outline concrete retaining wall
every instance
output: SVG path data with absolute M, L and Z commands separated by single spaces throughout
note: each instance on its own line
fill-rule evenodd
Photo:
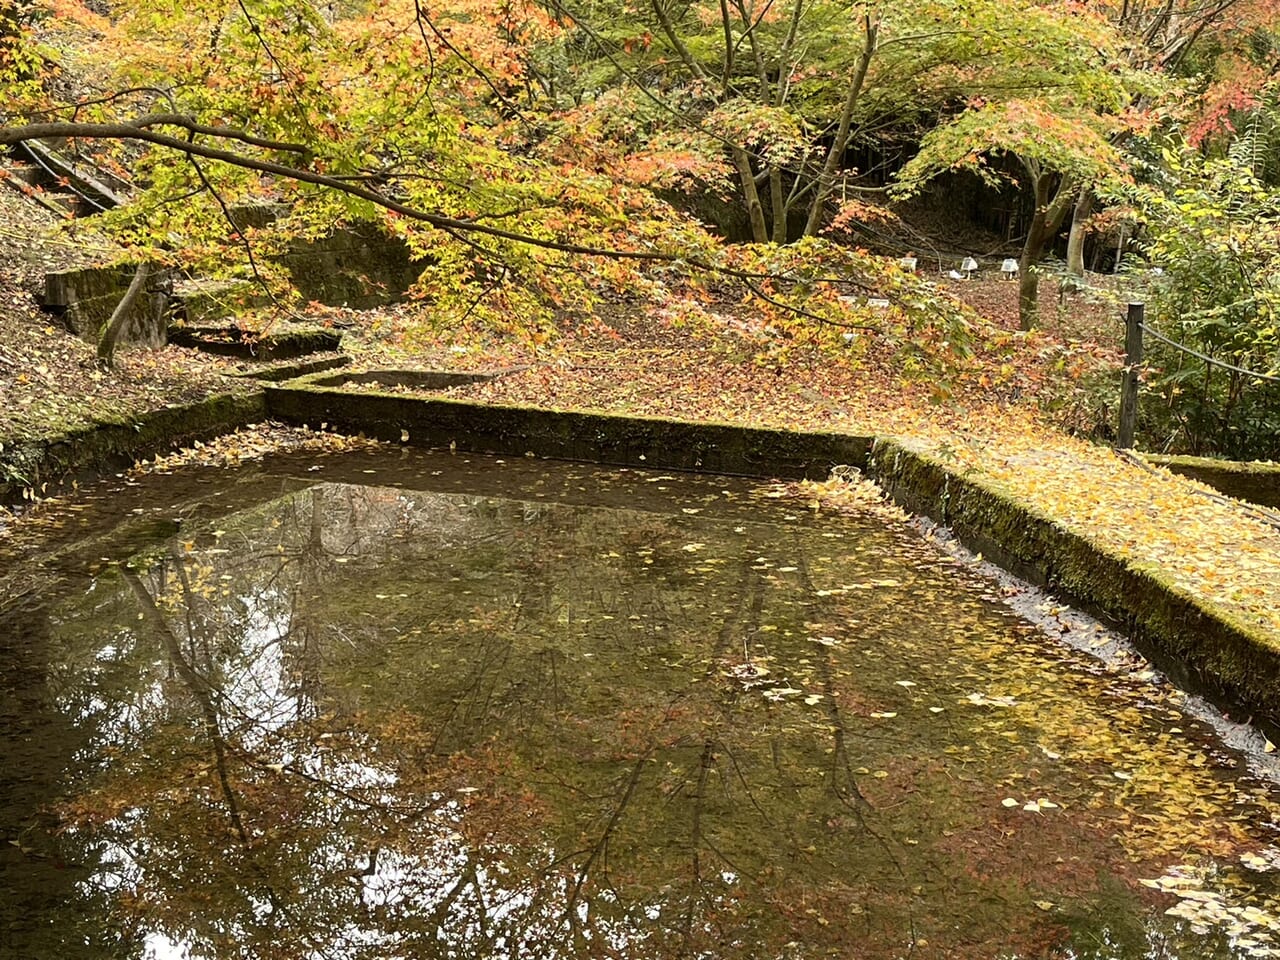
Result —
M 101 331 L 129 287 L 137 268 L 132 264 L 94 266 L 48 273 L 42 303 L 47 310 L 60 316 L 69 330 L 89 342 L 96 343 Z M 135 302 L 117 341 L 118 345 L 162 346 L 165 342 L 168 277 L 162 272 L 154 275 L 145 290 Z
M 292 423 L 322 424 L 383 439 L 435 447 L 454 445 L 467 451 L 591 461 L 616 465 L 759 476 L 826 478 L 832 465 L 864 463 L 871 440 L 842 434 L 802 433 L 590 413 L 479 405 L 458 401 L 373 393 L 359 393 L 308 385 L 288 384 L 264 388 L 269 416 Z
M 85 481 L 187 443 L 206 440 L 265 419 L 266 407 L 260 391 L 241 394 L 224 394 L 188 405 L 172 406 L 35 441 L 0 444 L 0 503 L 18 503 L 28 487 L 40 495 L 54 496 L 61 487 L 74 481 Z
M 974 479 L 958 475 L 941 462 L 889 442 L 876 443 L 867 471 L 904 509 L 930 517 L 950 527 L 964 543 L 1025 580 L 1047 588 L 1067 602 L 1095 614 L 1128 634 L 1145 654 L 1180 683 L 1206 693 L 1217 702 L 1236 708 L 1275 729 L 1280 722 L 1280 637 L 1164 580 L 1158 565 L 1138 563 L 1112 554 L 1051 518 Z
M 20 451 L 7 450 L 0 464 L 7 482 L 0 490 L 11 497 L 23 487 L 164 449 L 180 441 L 206 437 L 267 416 L 415 444 L 506 455 L 533 455 L 666 470 L 675 469 L 769 477 L 825 478 L 834 463 L 861 466 L 902 506 L 950 526 L 963 541 L 1011 571 L 1124 629 L 1166 672 L 1226 705 L 1236 706 L 1273 731 L 1280 729 L 1280 637 L 1164 580 L 1159 567 L 1120 557 L 982 481 L 958 474 L 942 462 L 894 443 L 835 433 L 802 433 L 580 412 L 492 406 L 450 400 L 331 389 L 301 382 L 265 387 L 262 395 L 216 398 L 193 407 L 165 409 L 136 424 L 110 425 Z M 14 469 L 27 473 L 15 482 Z

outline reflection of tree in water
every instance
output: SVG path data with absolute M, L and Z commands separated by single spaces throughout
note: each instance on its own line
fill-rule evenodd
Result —
M 687 573 L 668 519 L 651 517 L 620 531 L 604 516 L 353 488 L 323 488 L 298 495 L 206 544 L 176 545 L 147 569 L 119 573 L 143 618 L 127 642 L 162 652 L 161 671 L 135 692 L 128 735 L 115 742 L 116 764 L 88 797 L 65 808 L 85 818 L 84 837 L 114 848 L 96 882 L 132 891 L 122 902 L 153 930 L 210 955 L 245 955 L 284 936 L 304 953 L 381 956 L 397 944 L 419 955 L 518 952 L 653 955 L 709 949 L 752 952 L 763 942 L 760 918 L 741 915 L 735 889 L 749 878 L 758 884 L 772 855 L 747 835 L 754 825 L 783 826 L 777 786 L 749 787 L 748 773 L 772 768 L 777 750 L 735 733 L 735 704 L 749 693 L 721 675 L 751 617 L 759 619 L 762 590 L 746 563 L 756 548 L 743 545 L 740 582 L 723 589 Z M 638 665 L 649 651 L 663 651 L 672 666 L 654 672 Z M 721 637 L 708 653 L 699 630 Z M 703 689 L 681 693 L 699 672 Z M 619 667 L 639 668 L 629 685 Z
M 973 956 L 1043 925 L 1020 899 L 986 907 L 978 919 L 964 902 L 926 918 L 916 904 L 924 885 L 978 897 L 982 886 L 939 858 L 910 856 L 904 844 L 926 835 L 910 811 L 933 806 L 931 798 L 906 795 L 891 819 L 861 789 L 873 765 L 890 767 L 909 744 L 871 731 L 846 713 L 859 688 L 850 645 L 812 643 L 813 636 L 871 612 L 871 602 L 821 590 L 803 536 L 781 547 L 777 527 L 721 524 L 639 512 L 580 510 L 373 488 L 320 486 L 227 521 L 227 529 L 140 561 L 62 612 L 62 631 L 73 637 L 78 603 L 111 612 L 117 660 L 139 668 L 96 707 L 104 734 L 82 791 L 62 807 L 70 845 L 97 851 L 100 867 L 68 908 L 97 910 L 137 955 L 146 937 L 161 937 L 208 957 L 718 957 L 899 956 L 939 930 L 973 945 Z M 874 546 L 842 560 L 844 580 L 884 573 Z M 763 554 L 789 552 L 785 576 Z M 793 685 L 809 696 L 769 697 Z
M 65 917 L 64 926 L 53 929 L 46 918 L 74 897 L 76 885 L 89 871 L 84 861 L 68 860 L 51 837 L 59 825 L 44 807 L 58 793 L 64 772 L 92 739 L 93 730 L 74 725 L 73 716 L 59 709 L 56 694 L 60 679 L 44 604 L 35 597 L 7 609 L 0 618 L 0 878 L 0 957 L 59 956 L 67 960 L 105 956 L 104 939 L 72 916 Z

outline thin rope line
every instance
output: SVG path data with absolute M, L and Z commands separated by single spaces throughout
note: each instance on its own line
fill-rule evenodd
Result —
M 1144 323 L 1139 326 L 1143 332 L 1176 349 L 1196 357 L 1212 365 L 1243 374 L 1253 378 L 1274 382 L 1280 382 L 1280 376 L 1272 375 L 1258 372 L 1230 364 L 1207 355 L 1173 340 L 1159 333 Z

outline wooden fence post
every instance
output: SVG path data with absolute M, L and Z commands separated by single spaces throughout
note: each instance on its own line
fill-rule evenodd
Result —
M 1126 320 L 1125 359 L 1122 382 L 1119 429 L 1117 444 L 1119 449 L 1132 449 L 1136 427 L 1140 368 L 1143 354 L 1143 337 L 1144 303 L 1128 303 Z

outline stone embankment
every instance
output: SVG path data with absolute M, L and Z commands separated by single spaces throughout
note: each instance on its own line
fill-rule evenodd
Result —
M 962 541 L 1012 572 L 1125 631 L 1163 670 L 1273 730 L 1280 724 L 1280 628 L 1260 610 L 1280 610 L 1280 595 L 1261 561 L 1280 540 L 1265 511 L 1252 508 L 1241 544 L 1212 544 L 1210 550 L 1180 553 L 1175 535 L 1146 542 L 1115 515 L 1124 502 L 1176 530 L 1196 522 L 1195 511 L 1233 509 L 1233 502 L 1162 470 L 1105 462 L 1084 450 L 1019 448 L 998 454 L 983 446 L 985 461 L 925 442 L 828 432 L 810 432 L 473 402 L 424 395 L 434 382 L 419 375 L 413 393 L 383 389 L 394 375 L 319 373 L 238 396 L 219 396 L 189 407 L 164 409 L 130 423 L 110 424 L 18 451 L 0 452 L 8 478 L 6 494 L 114 466 L 184 441 L 202 439 L 266 417 L 404 443 L 507 455 L 573 459 L 662 470 L 677 469 L 789 478 L 825 478 L 834 464 L 856 465 L 902 507 L 951 527 Z M 1104 495 L 1074 501 L 1057 498 L 1055 483 L 1087 489 L 1097 480 L 1099 489 L 1117 491 L 1114 504 Z M 442 389 L 462 382 L 453 375 L 434 385 Z

